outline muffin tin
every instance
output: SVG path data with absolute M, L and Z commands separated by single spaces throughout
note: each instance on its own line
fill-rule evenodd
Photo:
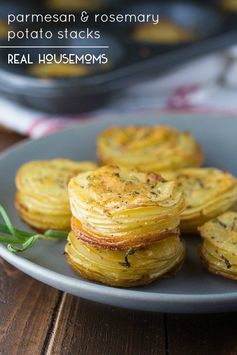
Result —
M 19 103 L 30 106 L 36 109 L 53 113 L 78 113 L 97 108 L 110 98 L 112 93 L 159 74 L 166 70 L 197 56 L 218 49 L 223 48 L 236 42 L 237 30 L 237 13 L 223 11 L 216 1 L 211 0 L 207 1 L 173 1 L 118 1 L 100 0 L 102 13 L 155 13 L 179 26 L 185 31 L 195 33 L 194 38 L 186 43 L 150 43 L 133 38 L 134 28 L 141 25 L 133 23 L 124 23 L 104 24 L 95 28 L 95 24 L 90 22 L 85 25 L 93 30 L 100 30 L 103 38 L 99 40 L 81 40 L 53 41 L 52 45 L 107 45 L 111 48 L 100 51 L 108 56 L 110 64 L 90 66 L 89 70 L 81 75 L 79 74 L 74 77 L 53 77 L 47 79 L 34 75 L 30 65 L 7 65 L 7 53 L 30 53 L 32 57 L 36 57 L 39 52 L 60 54 L 60 50 L 68 55 L 69 51 L 67 48 L 63 49 L 1 49 L 2 53 L 0 63 L 0 93 L 5 96 Z M 6 19 L 7 12 L 29 13 L 33 8 L 35 13 L 44 13 L 57 12 L 46 7 L 47 1 L 34 1 L 25 1 L 22 7 L 15 1 L 3 1 L 0 5 L 0 19 Z M 48 46 L 52 43 L 47 40 L 30 40 L 26 42 L 15 39 L 10 45 L 35 45 Z M 75 24 L 63 25 L 71 30 L 80 30 L 79 25 L 75 28 Z M 50 30 L 55 31 L 59 29 L 58 24 L 51 24 Z M 71 49 L 70 53 L 82 54 L 83 50 Z M 89 49 L 89 53 L 97 55 L 99 49 Z M 1 39 L 1 45 L 9 43 Z M 19 29 L 23 26 L 19 24 Z

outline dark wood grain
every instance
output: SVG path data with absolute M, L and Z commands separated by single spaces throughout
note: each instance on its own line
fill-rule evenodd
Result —
M 169 350 L 169 355 L 182 355 L 186 354 L 191 355 L 237 355 L 237 332 L 236 328 L 237 316 L 237 312 L 221 314 L 183 315 L 167 315 L 167 326 Z
M 53 315 L 57 310 L 55 309 L 61 294 L 56 290 L 46 286 L 25 275 L 0 259 L 0 329 L 0 353 L 6 355 L 22 354 L 29 355 L 33 354 L 35 355 L 40 354 L 50 329 Z
M 73 297 L 69 295 L 64 295 L 57 321 L 55 323 L 55 328 L 53 332 L 53 336 L 49 342 L 47 354 L 54 355 L 59 354 L 66 355 L 70 354 L 85 355 L 91 355 L 111 354 L 115 355 L 126 354 L 143 355 L 147 354 L 156 355 L 162 355 L 166 353 L 166 345 L 164 319 L 164 315 L 125 310 L 94 303 Z

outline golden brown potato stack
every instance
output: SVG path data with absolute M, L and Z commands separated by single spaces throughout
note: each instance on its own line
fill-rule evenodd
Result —
M 69 184 L 69 194 L 72 213 L 72 231 L 69 235 L 66 251 L 69 264 L 84 277 L 109 285 L 128 287 L 149 283 L 161 276 L 177 269 L 184 259 L 185 249 L 179 237 L 179 231 L 180 215 L 185 207 L 183 197 L 175 182 L 165 181 L 160 175 L 152 173 L 144 173 L 114 166 L 106 166 L 95 170 L 81 174 L 71 180 Z
M 229 211 L 222 215 L 209 221 L 201 227 L 199 227 L 199 231 L 203 239 L 203 244 L 200 251 L 201 258 L 206 268 L 211 272 L 215 274 L 223 276 L 230 279 L 237 280 L 237 212 Z
M 141 171 L 150 172 L 160 172 L 168 170 L 175 170 L 188 167 L 197 167 L 201 166 L 204 160 L 204 155 L 199 145 L 191 134 L 187 132 L 181 132 L 172 127 L 166 126 L 141 126 L 119 127 L 111 127 L 102 132 L 98 138 L 97 145 L 97 152 L 99 160 L 102 165 L 113 164 L 128 168 L 133 168 Z
M 70 230 L 70 222 L 71 214 L 68 195 L 68 182 L 72 177 L 88 170 L 94 169 L 98 166 L 91 162 L 79 162 L 63 159 L 53 159 L 55 160 L 39 161 L 32 161 L 23 165 L 18 171 L 16 177 L 17 194 L 16 195 L 16 207 L 22 219 L 37 230 L 44 231 L 48 229 Z
M 230 173 L 214 168 L 187 168 L 189 169 L 184 169 L 174 172 L 167 172 L 163 175 L 169 180 L 176 180 L 178 185 L 183 193 L 186 204 L 186 208 L 181 216 L 181 231 L 187 233 L 197 233 L 197 227 L 201 225 L 212 218 L 217 216 L 230 209 L 237 202 L 237 180 Z

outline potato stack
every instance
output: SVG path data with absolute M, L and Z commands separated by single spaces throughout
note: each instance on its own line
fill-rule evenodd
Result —
M 182 132 L 173 127 L 159 125 L 154 126 L 140 126 L 118 127 L 111 127 L 103 131 L 98 138 L 97 145 L 97 153 L 101 165 L 113 164 L 128 168 L 133 168 L 140 171 L 161 173 L 168 170 L 175 170 L 190 167 L 197 167 L 201 166 L 204 160 L 204 155 L 200 146 L 192 134 L 188 132 Z
M 235 280 L 237 280 L 237 212 L 229 211 L 222 215 L 209 221 L 201 227 L 199 227 L 199 231 L 203 239 L 203 244 L 200 252 L 203 263 L 208 270 L 213 273 L 219 275 Z
M 22 219 L 30 225 L 40 231 L 44 231 L 48 229 L 70 230 L 70 224 L 71 214 L 67 188 L 69 180 L 74 176 L 82 172 L 94 169 L 98 166 L 91 162 L 79 162 L 63 159 L 53 159 L 55 160 L 36 161 L 32 161 L 22 166 L 18 171 L 16 177 L 16 185 L 17 189 L 16 200 L 16 207 Z
M 164 176 L 169 180 L 176 180 L 183 193 L 187 207 L 181 216 L 181 231 L 185 233 L 197 233 L 197 227 L 201 225 L 212 218 L 217 216 L 230 209 L 235 203 L 237 199 L 237 179 L 229 173 L 215 168 L 188 168 L 186 169 L 182 169 L 178 171 L 167 172 Z
M 174 181 L 167 182 L 160 175 L 153 173 L 144 173 L 113 166 L 106 166 L 95 170 L 80 174 L 76 177 L 72 178 L 69 184 L 69 195 L 72 214 L 71 231 L 68 238 L 66 253 L 69 264 L 85 278 L 114 286 L 128 287 L 147 284 L 160 277 L 177 270 L 182 263 L 185 255 L 185 248 L 179 237 L 180 216 L 185 207 L 184 198 Z

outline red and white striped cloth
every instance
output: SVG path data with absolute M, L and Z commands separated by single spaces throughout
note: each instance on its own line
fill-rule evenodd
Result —
M 17 105 L 5 99 L 0 97 L 0 124 L 21 133 L 29 136 L 35 138 L 48 134 L 56 130 L 67 127 L 72 124 L 79 123 L 89 118 L 97 118 L 107 116 L 115 116 L 123 114 L 147 112 L 147 114 L 152 113 L 181 111 L 190 112 L 221 113 L 237 115 L 237 48 L 226 51 L 210 55 L 197 59 L 179 67 L 160 77 L 151 81 L 127 89 L 125 93 L 115 96 L 108 106 L 98 111 L 85 115 L 81 115 L 70 117 L 61 117 L 50 115 Z

